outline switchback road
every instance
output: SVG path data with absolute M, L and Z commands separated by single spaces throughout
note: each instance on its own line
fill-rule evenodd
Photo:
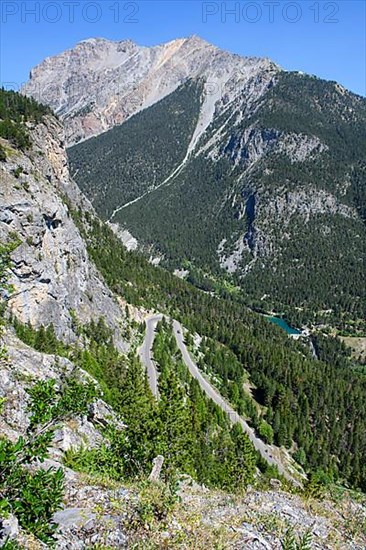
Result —
M 211 399 L 228 415 L 232 424 L 239 423 L 253 444 L 254 447 L 269 464 L 277 467 L 279 472 L 287 479 L 298 486 L 302 485 L 287 471 L 282 462 L 276 455 L 279 451 L 276 447 L 268 445 L 255 435 L 254 431 L 248 424 L 230 405 L 202 374 L 193 360 L 184 342 L 184 333 L 183 328 L 179 322 L 175 320 L 173 322 L 173 329 L 177 344 L 182 356 L 183 360 L 192 376 L 197 380 L 201 388 L 206 394 Z M 158 375 L 156 367 L 152 357 L 152 350 L 157 323 L 164 317 L 160 314 L 146 318 L 146 325 L 147 329 L 145 338 L 139 352 L 140 359 L 147 370 L 150 388 L 154 396 L 158 398 Z

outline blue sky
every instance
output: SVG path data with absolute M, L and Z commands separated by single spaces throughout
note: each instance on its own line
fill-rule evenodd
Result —
M 362 0 L 316 1 L 299 0 L 295 2 L 278 0 L 231 1 L 167 0 L 163 1 L 145 0 L 104 0 L 95 2 L 87 0 L 54 0 L 32 1 L 0 0 L 1 33 L 0 84 L 15 87 L 27 80 L 30 69 L 44 59 L 71 47 L 81 40 L 90 37 L 103 37 L 115 40 L 129 38 L 142 45 L 153 45 L 177 38 L 196 34 L 222 48 L 244 55 L 267 56 L 287 70 L 299 70 L 338 82 L 357 93 L 366 95 L 366 3 Z

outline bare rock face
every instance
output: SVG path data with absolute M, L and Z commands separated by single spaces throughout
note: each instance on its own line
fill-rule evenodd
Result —
M 62 197 L 67 194 L 77 196 L 76 186 L 69 178 L 62 127 L 54 117 L 46 117 L 43 122 L 30 130 L 33 146 L 26 154 L 13 149 L 6 162 L 0 165 L 0 241 L 5 242 L 17 238 L 21 243 L 12 254 L 13 264 L 10 276 L 10 282 L 14 288 L 9 300 L 10 311 L 23 323 L 30 323 L 36 327 L 53 324 L 58 337 L 68 342 L 75 340 L 73 316 L 82 324 L 104 317 L 114 334 L 116 343 L 123 351 L 127 346 L 120 334 L 119 320 L 125 316 L 117 302 L 90 260 L 83 240 Z
M 255 216 L 246 233 L 237 238 L 230 246 L 225 247 L 227 240 L 225 239 L 219 244 L 217 252 L 221 266 L 229 273 L 235 273 L 242 267 L 241 263 L 244 256 L 250 254 L 250 259 L 243 271 L 245 275 L 253 268 L 256 263 L 261 261 L 265 258 L 275 258 L 278 253 L 278 246 L 271 225 L 271 220 L 275 219 L 280 220 L 283 233 L 288 239 L 287 229 L 294 220 L 301 220 L 302 225 L 311 224 L 312 219 L 320 215 L 336 216 L 356 220 L 358 215 L 356 209 L 342 203 L 331 193 L 311 187 L 307 189 L 301 189 L 289 191 L 283 186 L 276 189 L 276 197 L 272 196 L 270 192 L 260 189 L 255 192 Z M 240 195 L 234 195 L 233 203 L 241 217 L 247 214 L 247 206 Z M 322 231 L 325 235 L 332 230 L 324 222 Z
M 40 353 L 24 344 L 8 329 L 1 337 L 1 344 L 6 346 L 6 357 L 0 359 L 0 397 L 5 398 L 0 421 L 0 433 L 14 441 L 20 436 L 24 436 L 29 425 L 29 413 L 28 409 L 29 399 L 28 388 L 37 381 L 53 379 L 57 382 L 72 375 L 76 375 L 81 382 L 95 382 L 89 374 L 75 367 L 73 363 L 66 358 Z M 103 441 L 101 430 L 109 423 L 122 430 L 126 427 L 118 418 L 110 406 L 98 398 L 90 407 L 88 415 L 82 418 L 74 418 L 60 426 L 55 433 L 50 454 L 51 458 L 58 461 L 64 452 L 72 448 L 78 448 L 84 445 L 91 449 Z
M 19 534 L 19 524 L 17 518 L 12 514 L 5 518 L 0 518 L 0 547 L 4 547 L 7 541 L 14 541 Z
M 126 546 L 125 526 L 125 516 L 113 509 L 112 502 L 117 507 L 126 497 L 127 492 L 123 489 L 110 490 L 97 486 L 87 486 L 79 474 L 63 465 L 63 454 L 70 449 L 93 448 L 104 442 L 103 429 L 108 423 L 121 430 L 126 427 L 110 407 L 100 398 L 90 405 L 89 414 L 85 417 L 75 417 L 61 424 L 55 433 L 49 452 L 49 457 L 42 461 L 35 461 L 31 468 L 48 470 L 62 468 L 65 478 L 65 502 L 63 508 L 53 516 L 53 520 L 58 526 L 56 547 L 65 549 L 76 548 L 81 549 L 104 543 L 114 548 L 122 548 Z M 0 335 L 0 346 L 5 346 L 6 352 L 0 358 L 0 398 L 5 398 L 0 419 L 0 434 L 14 442 L 21 436 L 26 436 L 30 414 L 28 409 L 30 397 L 27 390 L 37 381 L 52 379 L 58 384 L 72 374 L 82 382 L 97 382 L 87 373 L 79 369 L 66 358 L 40 353 L 29 347 L 15 337 L 11 329 L 5 329 Z M 21 529 L 17 517 L 12 514 L 5 518 L 0 516 L 0 547 L 7 548 L 11 542 L 18 542 L 22 548 L 48 548 L 49 546 L 40 542 Z
M 269 60 L 250 57 L 241 57 L 221 50 L 195 36 L 152 47 L 141 47 L 128 40 L 116 42 L 98 38 L 82 41 L 73 48 L 53 57 L 46 59 L 31 71 L 29 81 L 22 89 L 23 93 L 51 106 L 64 122 L 67 130 L 66 138 L 69 145 L 107 130 L 116 125 L 122 123 L 135 113 L 155 103 L 172 92 L 189 78 L 201 78 L 205 84 L 205 95 L 201 118 L 195 135 L 197 139 L 212 119 L 218 102 L 224 107 L 227 102 L 245 91 L 246 97 L 254 96 L 247 87 L 249 80 L 252 87 L 266 87 L 269 81 L 280 69 Z

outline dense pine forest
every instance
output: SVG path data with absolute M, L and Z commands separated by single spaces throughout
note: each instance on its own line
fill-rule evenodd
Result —
M 73 214 L 88 244 L 89 253 L 112 289 L 131 303 L 165 312 L 181 321 L 191 332 L 209 338 L 204 364 L 221 379 L 227 395 L 241 412 L 245 413 L 256 428 L 260 429 L 254 408 L 241 390 L 245 375 L 244 370 L 249 373 L 256 400 L 266 410 L 261 420 L 272 427 L 275 444 L 291 447 L 296 442 L 297 454 L 307 471 L 322 469 L 331 477 L 341 479 L 365 490 L 366 474 L 365 466 L 366 438 L 364 419 L 360 413 L 366 406 L 366 377 L 357 371 L 347 353 L 342 352 L 341 359 L 336 359 L 342 346 L 336 338 L 325 335 L 318 340 L 320 360 L 314 359 L 306 342 L 292 340 L 281 330 L 247 308 L 240 298 L 228 293 L 219 298 L 198 289 L 161 268 L 152 266 L 138 253 L 127 251 L 108 227 L 90 215 L 74 210 Z M 225 346 L 224 352 L 215 344 L 209 345 L 210 340 Z
M 366 300 L 365 287 L 362 283 L 365 263 L 365 153 L 366 103 L 364 98 L 348 92 L 337 84 L 299 73 L 281 72 L 263 97 L 248 112 L 244 104 L 230 104 L 213 121 L 201 138 L 194 153 L 169 183 L 144 196 L 145 192 L 162 182 L 177 166 L 193 130 L 199 105 L 199 84 L 185 85 L 152 107 L 134 116 L 121 126 L 69 149 L 70 164 L 77 181 L 104 219 L 108 219 L 115 207 L 142 196 L 140 200 L 117 212 L 112 220 L 129 229 L 149 256 L 154 253 L 168 269 L 184 268 L 189 271 L 190 280 L 203 281 L 206 289 L 229 285 L 240 289 L 247 305 L 255 309 L 280 312 L 299 325 L 328 324 L 349 335 L 363 335 L 365 330 L 364 316 Z M 220 264 L 220 255 L 229 255 L 238 246 L 242 252 L 235 271 L 230 273 Z M 263 148 L 264 154 L 254 164 L 250 158 L 252 149 Z M 280 212 L 290 204 L 295 211 L 288 216 Z M 307 153 L 306 139 L 315 144 L 312 154 Z M 297 139 L 296 146 L 277 146 Z M 182 137 L 176 138 L 175 125 Z M 250 136 L 243 146 L 244 135 Z
M 102 217 L 108 219 L 116 208 L 134 199 L 160 183 L 168 177 L 173 168 L 178 166 L 183 159 L 198 119 L 202 86 L 200 82 L 191 81 L 182 86 L 177 93 L 170 96 L 163 102 L 163 109 L 160 102 L 154 105 L 147 111 L 142 111 L 140 115 L 127 120 L 123 126 L 118 126 L 96 138 L 92 138 L 78 145 L 69 149 L 71 172 L 75 176 L 82 191 L 87 194 Z M 146 130 L 141 142 L 140 127 L 141 123 Z M 91 189 L 90 185 L 91 180 L 97 184 Z M 109 185 L 113 185 L 113 193 L 110 193 Z

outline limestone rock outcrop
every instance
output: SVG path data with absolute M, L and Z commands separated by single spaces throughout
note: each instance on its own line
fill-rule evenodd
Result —
M 113 332 L 116 343 L 121 350 L 125 350 L 127 346 L 120 334 L 120 321 L 125 314 L 89 258 L 86 245 L 70 214 L 65 197 L 70 196 L 84 208 L 91 208 L 86 199 L 82 199 L 79 191 L 69 176 L 62 126 L 53 116 L 46 116 L 43 122 L 29 129 L 33 146 L 28 152 L 11 149 L 9 143 L 4 142 L 9 151 L 7 162 L 0 164 L 0 240 L 5 243 L 15 239 L 20 243 L 12 255 L 13 263 L 9 281 L 13 286 L 13 291 L 9 299 L 9 310 L 23 323 L 30 323 L 35 327 L 53 324 L 58 337 L 69 343 L 76 339 L 74 324 L 75 316 L 81 325 L 103 317 Z

